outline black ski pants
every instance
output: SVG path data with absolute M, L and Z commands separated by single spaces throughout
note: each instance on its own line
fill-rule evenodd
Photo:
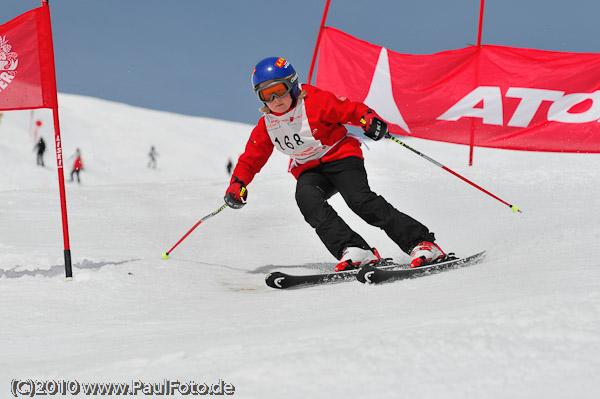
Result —
M 433 242 L 435 237 L 425 226 L 409 216 L 400 212 L 391 205 L 382 197 L 372 192 L 369 186 L 363 160 L 357 157 L 349 157 L 327 163 L 323 163 L 316 167 L 305 171 L 298 177 L 295 196 L 298 205 L 305 219 L 314 229 L 331 254 L 338 259 L 342 257 L 343 250 L 347 247 L 359 247 L 365 249 L 371 248 L 364 239 L 350 228 L 327 202 L 330 197 L 339 192 L 350 209 L 370 225 L 381 228 L 405 253 L 409 253 L 416 244 L 423 240 Z
M 80 184 L 80 178 L 79 173 L 80 175 L 80 170 L 72 170 L 72 171 L 70 175 L 70 180 L 73 181 L 74 179 L 74 175 L 76 176 L 78 184 L 79 182 Z

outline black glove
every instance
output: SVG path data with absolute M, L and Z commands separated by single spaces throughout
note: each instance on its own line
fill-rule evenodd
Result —
M 239 209 L 243 207 L 246 203 L 247 199 L 247 190 L 244 183 L 236 177 L 234 175 L 233 181 L 228 188 L 224 197 L 225 202 L 230 208 L 235 209 Z
M 361 124 L 366 136 L 376 141 L 377 141 L 385 137 L 386 133 L 388 132 L 387 127 L 387 123 L 380 118 L 375 112 L 369 109 L 365 115 L 360 120 Z

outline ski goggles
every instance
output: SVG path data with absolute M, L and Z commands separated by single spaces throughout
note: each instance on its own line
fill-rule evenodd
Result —
M 260 101 L 266 103 L 272 102 L 276 98 L 274 97 L 280 98 L 285 96 L 290 93 L 293 87 L 291 82 L 288 80 L 277 80 L 263 87 L 256 89 L 256 93 Z

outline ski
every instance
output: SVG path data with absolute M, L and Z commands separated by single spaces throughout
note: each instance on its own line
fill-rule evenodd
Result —
M 483 251 L 476 254 L 463 258 L 453 259 L 416 268 L 400 268 L 389 270 L 368 265 L 360 269 L 355 275 L 356 279 L 362 283 L 372 284 L 376 284 L 401 280 L 429 275 L 443 271 L 472 265 L 483 262 L 487 251 Z
M 269 287 L 277 289 L 300 288 L 318 285 L 339 283 L 346 281 L 354 281 L 360 269 L 355 269 L 347 271 L 314 274 L 306 275 L 293 275 L 277 271 L 269 273 L 264 280 Z M 394 264 L 388 257 L 379 262 L 377 266 L 379 270 L 386 270 L 403 267 L 408 267 L 408 264 Z

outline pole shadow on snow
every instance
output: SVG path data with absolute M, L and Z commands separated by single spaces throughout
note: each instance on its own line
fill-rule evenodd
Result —
M 5 270 L 0 268 L 0 278 L 4 277 L 9 278 L 18 278 L 26 276 L 34 276 L 39 275 L 45 277 L 53 277 L 65 274 L 65 265 L 56 265 L 52 266 L 48 269 L 20 270 L 15 270 L 22 266 L 17 265 L 12 269 Z M 112 265 L 118 265 L 139 260 L 141 259 L 133 259 L 115 262 L 95 262 L 84 259 L 83 261 L 77 264 L 73 264 L 73 268 L 92 270 L 97 270 L 105 266 Z
M 287 269 L 296 269 L 300 268 L 312 270 L 322 272 L 333 272 L 336 264 L 328 263 L 306 263 L 308 264 L 288 265 L 268 265 L 262 266 L 247 272 L 253 274 L 261 274 L 268 273 L 275 270 L 280 271 Z
M 223 268 L 246 272 L 252 274 L 264 274 L 275 270 L 296 269 L 300 268 L 324 272 L 332 272 L 336 265 L 332 263 L 312 263 L 292 265 L 267 265 L 261 266 L 253 270 L 249 270 L 245 269 L 222 264 L 217 264 L 195 260 L 183 259 L 178 259 L 178 261 L 185 262 L 202 264 L 207 266 Z

